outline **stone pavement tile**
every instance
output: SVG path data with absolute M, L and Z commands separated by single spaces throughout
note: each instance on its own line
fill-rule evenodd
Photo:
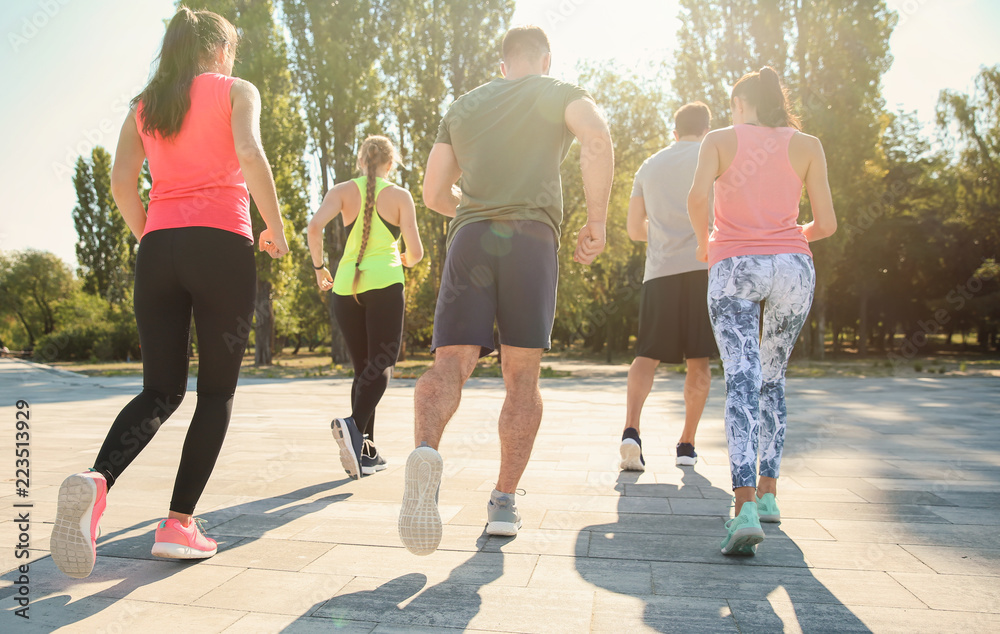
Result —
M 674 514 L 685 515 L 729 516 L 730 512 L 731 504 L 728 497 L 724 499 L 720 498 L 714 499 L 691 499 L 674 497 L 670 499 L 670 507 Z
M 837 603 L 814 603 L 806 601 L 793 602 L 787 599 L 787 594 L 782 596 L 765 600 L 730 599 L 728 603 L 741 633 L 762 633 L 782 632 L 799 634 L 803 632 L 870 632 L 869 627 L 855 615 L 856 607 L 850 607 Z M 903 610 L 895 608 L 868 608 L 875 610 Z
M 295 540 L 367 546 L 377 546 L 398 547 L 402 546 L 399 536 L 396 522 L 356 520 L 349 521 L 327 520 L 321 524 L 305 530 L 294 535 Z M 449 524 L 444 526 L 442 540 L 439 549 L 461 551 L 477 551 L 486 540 L 484 532 L 485 526 L 470 526 Z
M 739 631 L 725 599 L 657 596 L 628 596 L 599 591 L 595 596 L 592 632 L 606 633 L 633 632 L 664 632 L 673 631 L 714 633 Z
M 422 627 L 415 627 L 411 625 L 378 624 L 371 634 L 436 634 L 441 632 L 448 633 L 481 634 L 490 630 L 485 630 L 465 628 Z
M 768 523 L 761 524 L 767 538 L 786 537 L 796 540 L 834 540 L 833 536 L 820 525 L 815 519 L 785 519 L 783 516 L 781 522 L 776 524 Z
M 933 572 L 921 560 L 895 544 L 883 543 L 864 543 L 808 540 L 804 539 L 796 539 L 795 544 L 802 552 L 809 567 L 814 568 L 863 570 L 895 572 Z
M 301 570 L 334 547 L 332 544 L 288 539 L 247 538 L 225 549 L 221 549 L 214 557 L 205 560 L 205 564 L 251 568 L 292 571 Z
M 702 493 L 698 487 L 692 486 L 678 486 L 674 484 L 644 483 L 639 483 L 635 484 L 625 484 L 625 497 L 652 497 L 675 498 L 688 498 L 703 499 Z
M 1000 493 L 997 486 L 987 488 L 981 488 L 977 491 L 960 491 L 949 488 L 935 491 L 939 496 L 956 505 L 963 507 L 995 509 L 1000 507 Z
M 874 457 L 856 458 L 838 458 L 834 459 L 810 457 L 805 463 L 810 471 L 821 477 L 839 477 L 849 473 L 852 478 L 883 478 L 906 477 L 905 472 L 883 460 Z M 782 471 L 785 472 L 785 465 L 782 463 Z M 789 473 L 792 477 L 796 477 L 793 473 Z
M 596 586 L 616 593 L 648 595 L 652 595 L 651 567 L 648 561 L 616 560 L 611 569 L 607 560 L 596 560 L 579 557 L 551 556 L 540 556 L 532 574 L 528 587 L 582 589 L 592 589 Z
M 211 528 L 211 534 L 214 539 L 216 535 L 279 539 L 288 539 L 303 531 L 323 524 L 325 520 L 317 514 L 310 514 L 300 517 L 265 515 L 240 515 L 224 523 Z
M 792 602 L 833 603 L 887 607 L 905 607 L 924 608 L 924 604 L 886 573 L 879 571 L 805 569 L 748 566 L 739 570 L 730 565 L 714 564 L 667 563 L 654 562 L 652 566 L 654 593 L 660 595 L 710 597 L 736 599 L 764 600 L 779 588 Z
M 989 549 L 962 547 L 905 545 L 903 548 L 938 573 L 950 575 L 963 575 L 1000 576 L 1000 549 Z
M 863 606 L 852 606 L 850 610 L 873 632 L 897 632 L 909 634 L 913 632 L 935 632 L 961 634 L 972 632 L 992 632 L 1000 631 L 1000 615 L 969 612 L 923 609 L 878 608 Z
M 532 493 L 519 499 L 518 505 L 526 507 L 530 506 L 548 511 L 579 511 L 583 510 L 599 512 L 617 512 L 619 508 L 619 498 L 604 495 L 596 496 L 562 495 L 543 493 Z M 665 500 L 652 500 L 636 499 L 635 501 L 641 503 L 651 502 L 663 512 L 669 513 L 669 506 Z
M 487 523 L 487 514 L 486 503 L 480 499 L 473 505 L 466 505 L 447 522 L 448 525 L 459 525 L 485 527 Z M 517 508 L 522 520 L 522 528 L 531 529 L 536 529 L 541 526 L 546 510 L 540 507 L 518 503 Z
M 952 507 L 930 507 L 929 510 L 949 522 L 955 524 L 989 526 L 994 530 L 1000 529 L 1000 510 L 996 509 Z
M 778 501 L 785 501 L 842 502 L 852 502 L 856 503 L 871 501 L 846 488 L 839 488 L 835 487 L 829 488 L 803 487 L 792 479 L 782 476 L 779 482 L 780 488 Z
M 851 491 L 867 502 L 882 504 L 899 504 L 933 506 L 955 506 L 955 504 L 933 493 L 926 491 L 908 491 L 904 490 L 894 491 L 888 491 L 872 487 L 852 487 Z
M 250 613 L 223 631 L 224 634 L 259 634 L 263 632 L 280 632 L 284 634 L 327 634 L 334 630 L 339 634 L 370 634 L 375 628 L 377 624 L 373 622 L 350 621 L 339 619 L 270 614 Z
M 646 514 L 671 514 L 674 512 L 669 498 L 623 496 L 618 498 L 615 505 L 611 510 L 615 510 L 621 514 L 629 514 L 633 513 Z M 590 510 L 597 511 L 604 510 L 598 505 L 592 504 L 588 501 L 582 503 L 577 509 L 584 508 Z M 614 500 L 616 499 L 605 496 L 605 500 Z
M 529 588 L 447 582 L 427 585 L 423 574 L 411 574 L 392 579 L 357 578 L 315 612 L 314 616 L 331 616 L 353 620 L 376 621 L 382 626 L 454 628 L 520 632 L 585 631 L 589 629 L 593 603 L 593 591 Z
M 987 479 L 980 481 L 970 481 L 954 479 L 934 479 L 878 478 L 871 477 L 862 479 L 866 483 L 880 489 L 889 491 L 896 490 L 910 491 L 915 490 L 929 490 L 947 499 L 948 495 L 943 495 L 943 491 L 966 492 L 980 492 L 985 489 L 996 490 L 1000 487 L 995 481 Z
M 589 557 L 596 558 L 654 561 L 715 563 L 730 565 L 796 567 L 805 568 L 806 564 L 800 551 L 790 539 L 765 539 L 756 556 L 749 558 L 731 558 L 721 554 L 720 544 L 725 534 L 720 521 L 720 528 L 716 533 L 697 536 L 665 536 L 642 533 L 606 533 L 592 532 L 589 542 Z M 587 535 L 590 531 L 583 531 L 580 535 Z
M 113 557 L 164 562 L 150 553 L 154 543 L 155 523 L 148 526 L 143 526 L 129 530 L 125 529 L 117 530 L 110 528 L 100 527 L 104 532 L 98 540 L 97 547 L 97 566 L 104 557 Z M 243 536 L 233 536 L 221 535 L 209 530 L 210 536 L 217 541 L 219 551 L 224 550 L 243 540 Z
M 197 623 L 199 632 L 220 632 L 243 616 L 243 612 L 182 605 L 175 605 L 97 597 L 87 597 L 70 602 L 66 594 L 32 601 L 29 612 L 30 620 L 25 621 L 7 610 L 0 612 L 0 631 L 26 633 L 61 631 L 69 633 L 112 632 L 137 631 L 168 634 L 176 633 L 179 623 Z
M 930 607 L 937 610 L 955 610 L 969 612 L 982 612 L 1000 614 L 1000 587 L 995 577 L 982 577 L 963 575 L 946 575 L 930 573 L 891 573 L 892 577 Z
M 559 555 L 570 556 L 586 552 L 586 548 L 591 534 L 587 531 L 580 532 L 571 530 L 541 529 L 537 530 L 521 529 L 516 537 L 490 537 L 482 547 L 482 552 L 499 552 L 515 554 Z
M 782 497 L 779 502 L 782 519 L 788 518 L 845 519 L 875 521 L 939 523 L 944 521 L 941 516 L 922 506 L 914 505 L 862 503 L 816 502 L 805 502 L 786 499 Z
M 716 517 L 626 513 L 608 513 L 560 511 L 548 511 L 541 525 L 541 529 L 572 530 L 594 530 L 602 532 L 637 532 L 664 535 L 700 535 L 707 531 L 717 530 L 721 522 Z
M 206 593 L 194 602 L 196 605 L 249 612 L 297 615 L 309 615 L 351 580 L 349 576 L 252 569 L 243 572 Z
M 198 560 L 164 560 L 136 562 L 128 559 L 108 558 L 98 563 L 110 569 L 100 571 L 106 579 L 109 574 L 118 578 L 117 582 L 96 592 L 96 596 L 154 602 L 158 603 L 191 604 L 198 598 L 243 572 L 243 568 L 206 565 Z
M 331 574 L 359 577 L 393 578 L 415 572 L 425 575 L 431 585 L 447 580 L 456 583 L 474 583 L 481 579 L 495 577 L 495 582 L 502 585 L 527 586 L 538 559 L 538 555 L 528 555 L 438 550 L 430 556 L 415 556 L 401 546 L 393 548 L 340 545 L 304 568 L 304 572 Z
M 989 549 L 995 547 L 997 541 L 994 532 L 988 531 L 979 526 L 970 526 L 947 524 L 933 524 L 853 521 L 849 520 L 825 520 L 817 520 L 837 541 L 860 542 L 895 543 L 903 545 L 940 545 L 959 546 Z

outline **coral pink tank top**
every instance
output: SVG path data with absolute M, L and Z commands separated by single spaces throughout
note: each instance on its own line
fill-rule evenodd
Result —
M 144 234 L 163 229 L 196 226 L 222 229 L 253 239 L 249 209 L 249 194 L 236 154 L 231 121 L 232 109 L 230 90 L 235 78 L 213 73 L 206 73 L 194 77 L 190 90 L 190 106 L 179 133 L 171 139 L 164 139 L 157 134 L 147 135 L 142 130 L 143 105 L 139 103 L 136 114 L 139 131 L 152 177 L 152 185 Z
M 720 261 L 734 256 L 797 253 L 812 255 L 805 237 L 798 226 L 799 204 L 803 184 L 788 160 L 788 144 L 796 130 L 789 127 L 777 128 L 749 125 L 738 125 L 733 127 L 737 136 L 737 151 L 732 163 L 716 181 L 714 187 L 714 227 L 709 239 L 708 253 L 710 266 Z

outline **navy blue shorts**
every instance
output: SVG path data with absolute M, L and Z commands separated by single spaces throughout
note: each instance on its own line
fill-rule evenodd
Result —
M 685 359 L 702 358 L 717 358 L 718 352 L 710 321 L 707 301 L 708 291 L 708 270 L 697 270 L 653 279 L 643 283 L 640 299 L 639 326 L 635 356 L 651 358 L 666 363 L 682 363 Z
M 548 349 L 551 345 L 551 333 L 554 319 L 558 279 L 557 241 L 553 230 L 542 222 L 527 220 L 490 220 L 470 223 L 460 228 L 455 235 L 445 260 L 441 286 L 437 300 L 431 349 L 454 345 L 478 345 L 481 349 L 480 356 L 485 356 L 494 350 L 494 323 L 499 331 L 501 344 L 525 348 Z

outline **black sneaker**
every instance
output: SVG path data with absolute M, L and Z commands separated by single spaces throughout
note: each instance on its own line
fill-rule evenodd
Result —
M 339 446 L 341 463 L 350 478 L 358 479 L 362 476 L 360 461 L 360 457 L 362 453 L 363 441 L 362 435 L 353 419 L 349 417 L 334 419 L 331 426 L 333 434 Z
M 639 437 L 638 431 L 634 428 L 629 427 L 624 430 L 620 447 L 620 452 L 621 458 L 620 469 L 627 471 L 645 471 L 645 465 L 641 450 L 641 441 Z
M 363 444 L 361 459 L 361 473 L 364 475 L 371 475 L 378 471 L 385 470 L 387 466 L 385 461 L 372 441 L 368 439 L 366 434 Z
M 689 443 L 678 443 L 676 447 L 676 466 L 694 466 L 697 462 L 697 455 L 694 448 L 694 445 Z

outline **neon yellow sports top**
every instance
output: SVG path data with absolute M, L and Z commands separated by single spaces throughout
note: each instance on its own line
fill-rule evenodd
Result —
M 399 237 L 393 234 L 379 215 L 377 208 L 373 210 L 369 237 L 360 266 L 356 266 L 358 254 L 360 250 L 364 228 L 364 214 L 367 177 L 353 179 L 362 194 L 362 206 L 358 218 L 352 223 L 343 254 L 334 277 L 332 291 L 337 294 L 347 296 L 352 295 L 352 287 L 356 268 L 360 268 L 361 274 L 357 289 L 358 294 L 370 290 L 385 288 L 394 284 L 405 282 L 399 247 Z M 380 192 L 392 184 L 377 177 L 375 189 L 376 200 Z

